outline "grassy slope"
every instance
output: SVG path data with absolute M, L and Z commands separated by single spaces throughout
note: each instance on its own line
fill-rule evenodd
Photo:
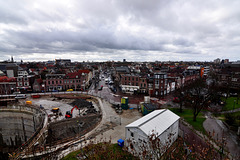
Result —
M 203 127 L 203 123 L 205 120 L 206 119 L 202 113 L 200 112 L 198 116 L 197 115 L 197 120 L 195 123 L 193 120 L 193 113 L 191 109 L 184 109 L 182 113 L 180 113 L 178 108 L 171 108 L 170 110 L 174 112 L 176 114 L 183 118 L 184 118 L 185 122 L 186 121 L 194 127 L 194 129 L 195 129 L 204 133 L 205 131 Z

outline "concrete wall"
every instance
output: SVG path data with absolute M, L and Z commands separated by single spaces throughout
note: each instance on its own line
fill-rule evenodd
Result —
M 0 146 L 18 146 L 22 144 L 27 140 L 34 134 L 38 127 L 41 127 L 44 117 L 38 109 L 32 107 L 26 106 L 10 106 L 6 107 L 1 107 L 0 110 Z

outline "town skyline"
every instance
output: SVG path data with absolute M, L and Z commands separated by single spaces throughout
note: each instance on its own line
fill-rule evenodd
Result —
M 240 6 L 239 1 L 228 1 L 224 0 L 220 1 L 212 0 L 205 2 L 199 0 L 191 2 L 183 0 L 177 1 L 159 1 L 155 0 L 147 1 L 110 1 L 102 0 L 101 2 L 92 0 L 87 2 L 74 0 L 66 1 L 36 1 L 32 2 L 24 1 L 14 1 L 0 1 L 1 16 L 0 21 L 0 61 L 8 60 L 11 55 L 17 61 L 46 61 L 50 59 L 70 59 L 78 61 L 121 61 L 124 59 L 131 61 L 211 61 L 217 58 L 234 61 L 239 59 L 240 45 L 239 22 L 240 12 L 238 6 Z

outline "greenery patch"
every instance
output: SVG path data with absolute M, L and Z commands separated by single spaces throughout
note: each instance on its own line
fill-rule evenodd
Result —
M 73 152 L 69 154 L 61 160 L 76 160 L 81 159 L 96 160 L 106 160 L 110 159 L 119 160 L 134 160 L 139 158 L 133 156 L 133 155 L 128 152 L 124 150 L 117 144 L 112 144 L 108 142 L 101 142 L 103 143 L 94 144 L 90 144 L 87 146 L 77 151 Z
M 223 97 L 222 98 L 221 97 L 222 101 L 226 101 L 226 105 L 223 107 L 223 111 L 224 109 L 226 111 L 235 109 L 240 108 L 240 99 L 238 100 L 237 101 L 237 97 L 228 97 L 227 99 Z
M 185 118 L 183 119 L 189 123 L 189 124 L 193 126 L 193 128 L 197 130 L 203 132 L 201 133 L 205 133 L 205 130 L 203 126 L 203 122 L 204 122 L 206 118 L 204 116 L 200 111 L 199 116 L 198 114 L 197 119 L 194 123 L 193 118 L 193 113 L 191 109 L 184 109 L 183 112 L 179 112 L 179 108 L 171 108 L 170 110 L 174 112 L 176 114 L 183 118 Z

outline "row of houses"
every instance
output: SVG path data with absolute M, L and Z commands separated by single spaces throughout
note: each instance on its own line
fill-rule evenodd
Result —
M 60 60 L 37 63 L 6 63 L 8 64 L 0 63 L 0 77 L 7 76 L 4 78 L 0 79 L 0 94 L 6 94 L 14 91 L 29 92 L 56 91 L 62 91 L 70 89 L 77 90 L 84 90 L 88 88 L 91 83 L 91 79 L 97 77 L 96 74 L 108 69 L 115 86 L 121 88 L 122 92 L 133 94 L 133 93 L 150 95 L 152 97 L 163 97 L 180 87 L 183 86 L 199 77 L 207 77 L 210 72 L 214 71 L 218 76 L 223 85 L 230 82 L 232 87 L 239 88 L 239 63 L 235 64 L 229 63 L 225 65 L 220 65 L 208 63 L 203 65 L 193 65 L 190 63 L 174 63 L 168 64 L 156 62 L 147 63 L 127 62 L 87 62 L 77 63 L 79 62 L 72 63 L 71 60 L 60 59 Z M 6 77 L 13 78 L 7 81 Z
M 53 66 L 47 63 L 43 64 L 40 63 L 34 66 L 34 68 L 27 67 L 27 64 L 5 63 L 7 64 L 1 63 L 0 66 L 0 94 L 10 94 L 14 92 L 19 92 L 23 93 L 30 92 L 35 92 L 58 91 L 64 91 L 68 89 L 79 90 L 84 90 L 90 86 L 91 80 L 93 76 L 93 69 L 78 69 L 71 67 L 68 69 L 64 68 L 63 70 L 60 66 L 58 69 L 59 61 Z M 66 63 L 62 59 L 61 63 L 68 64 L 70 62 Z M 31 66 L 33 65 L 28 65 Z
M 168 70 L 164 69 L 154 69 L 150 70 L 146 67 L 140 68 L 142 67 L 137 68 L 138 72 L 137 72 L 126 66 L 122 66 L 120 67 L 116 67 L 114 76 L 120 87 L 124 93 L 128 93 L 132 94 L 137 93 L 142 93 L 147 94 L 154 97 L 163 97 L 168 94 L 172 92 L 177 88 L 186 84 L 192 81 L 201 76 L 201 68 L 189 69 L 187 69 L 189 68 L 176 70 L 172 69 Z

